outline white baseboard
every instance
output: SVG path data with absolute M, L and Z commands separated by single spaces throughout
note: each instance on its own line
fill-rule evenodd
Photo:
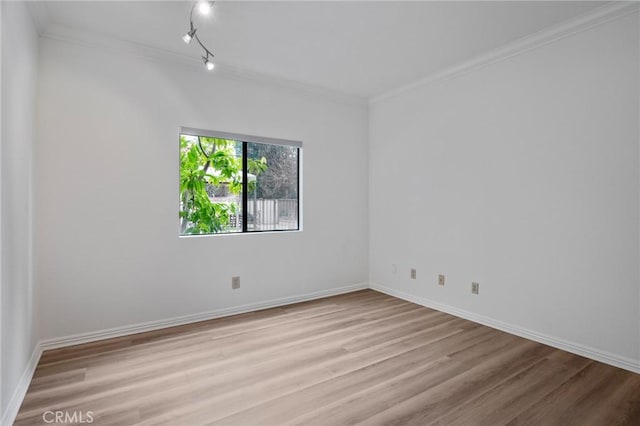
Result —
M 377 291 L 427 307 L 503 331 L 512 334 L 588 358 L 630 371 L 636 373 L 640 374 L 640 360 L 631 359 L 558 338 L 540 333 L 474 313 L 410 294 L 378 284 L 370 283 L 370 288 Z
M 206 312 L 159 320 L 107 329 L 57 338 L 47 339 L 40 342 L 40 346 L 43 351 L 53 349 L 118 337 L 176 326 L 239 314 L 307 301 L 356 291 L 369 288 L 368 283 L 359 283 L 353 285 L 319 291 L 302 295 L 276 299 Z
M 277 299 L 207 312 L 177 317 L 91 332 L 73 335 L 60 338 L 49 339 L 38 342 L 8 405 L 0 420 L 0 425 L 5 426 L 12 425 L 17 415 L 43 351 L 58 348 L 96 341 L 175 326 L 266 309 L 296 303 L 357 291 L 369 288 L 368 283 L 359 283 L 353 285 L 319 291 L 301 295 Z
M 35 347 L 24 371 L 8 404 L 1 416 L 0 425 L 5 426 L 9 426 L 13 424 L 27 391 L 42 353 L 42 349 L 40 343 L 36 343 Z
M 177 317 L 114 328 L 41 341 L 37 344 L 14 393 L 1 418 L 0 425 L 12 425 L 29 386 L 42 352 L 46 350 L 96 341 L 196 322 L 255 311 L 337 295 L 370 288 L 380 292 L 487 326 L 598 361 L 640 374 L 640 361 L 623 357 L 520 327 L 413 295 L 375 283 L 359 283 L 353 285 L 310 293 L 303 295 L 288 297 L 196 314 Z

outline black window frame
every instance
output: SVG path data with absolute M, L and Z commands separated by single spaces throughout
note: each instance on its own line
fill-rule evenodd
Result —
M 188 127 L 179 127 L 179 136 L 185 135 L 198 137 L 199 136 L 231 140 L 242 144 L 242 193 L 241 200 L 242 222 L 241 230 L 233 232 L 222 232 L 199 234 L 182 234 L 179 230 L 179 237 L 194 237 L 228 235 L 240 235 L 266 233 L 297 232 L 302 231 L 301 222 L 301 171 L 302 151 L 303 145 L 301 141 L 247 135 L 225 132 L 200 129 Z M 294 229 L 252 230 L 248 228 L 248 192 L 247 188 L 248 182 L 248 151 L 247 147 L 249 143 L 254 144 L 263 144 L 268 145 L 283 146 L 296 149 L 296 183 L 297 205 L 296 211 L 297 219 L 296 223 L 297 227 Z M 181 168 L 179 159 L 178 164 L 178 178 L 180 179 Z

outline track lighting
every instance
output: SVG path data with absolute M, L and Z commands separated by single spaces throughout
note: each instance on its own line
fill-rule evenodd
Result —
M 209 60 L 208 56 L 206 57 L 203 56 L 202 58 L 204 62 L 206 69 L 210 71 L 214 69 L 215 67 L 215 66 L 213 62 Z
M 202 0 L 198 2 L 198 8 L 199 12 L 203 15 L 207 15 L 211 12 L 212 8 L 212 4 L 213 2 Z
M 204 45 L 196 33 L 198 29 L 194 26 L 193 17 L 193 12 L 197 5 L 198 11 L 203 15 L 207 15 L 211 12 L 214 2 L 212 1 L 199 0 L 194 2 L 191 8 L 190 15 L 190 30 L 182 36 L 182 40 L 187 44 L 190 44 L 194 38 L 205 53 L 205 56 L 202 56 L 203 61 L 207 70 L 212 71 L 215 67 L 214 63 L 211 60 L 215 55 L 208 49 Z
M 190 44 L 197 30 L 198 29 L 193 28 L 182 37 L 183 41 L 187 44 Z

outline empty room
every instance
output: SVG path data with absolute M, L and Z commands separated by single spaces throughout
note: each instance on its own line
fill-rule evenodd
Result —
M 619 1 L 56 1 L 0 0 L 0 178 L 0 425 L 230 425 L 234 426 L 467 425 L 640 425 L 640 2 Z

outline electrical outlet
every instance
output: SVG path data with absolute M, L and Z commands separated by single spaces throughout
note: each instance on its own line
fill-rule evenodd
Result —
M 394 276 L 397 272 L 397 266 L 396 264 L 392 264 L 391 268 L 392 272 L 393 275 L 394 273 Z
M 232 278 L 232 289 L 239 289 L 240 287 L 240 278 L 239 276 L 235 276 L 233 277 Z
M 417 273 L 416 269 L 414 268 L 412 268 L 410 273 L 411 279 L 416 279 Z
M 441 273 L 438 277 L 438 285 L 443 286 L 445 285 L 445 276 L 442 274 Z
M 479 283 L 475 282 L 472 282 L 471 289 L 472 294 L 474 294 L 478 295 L 479 293 Z

